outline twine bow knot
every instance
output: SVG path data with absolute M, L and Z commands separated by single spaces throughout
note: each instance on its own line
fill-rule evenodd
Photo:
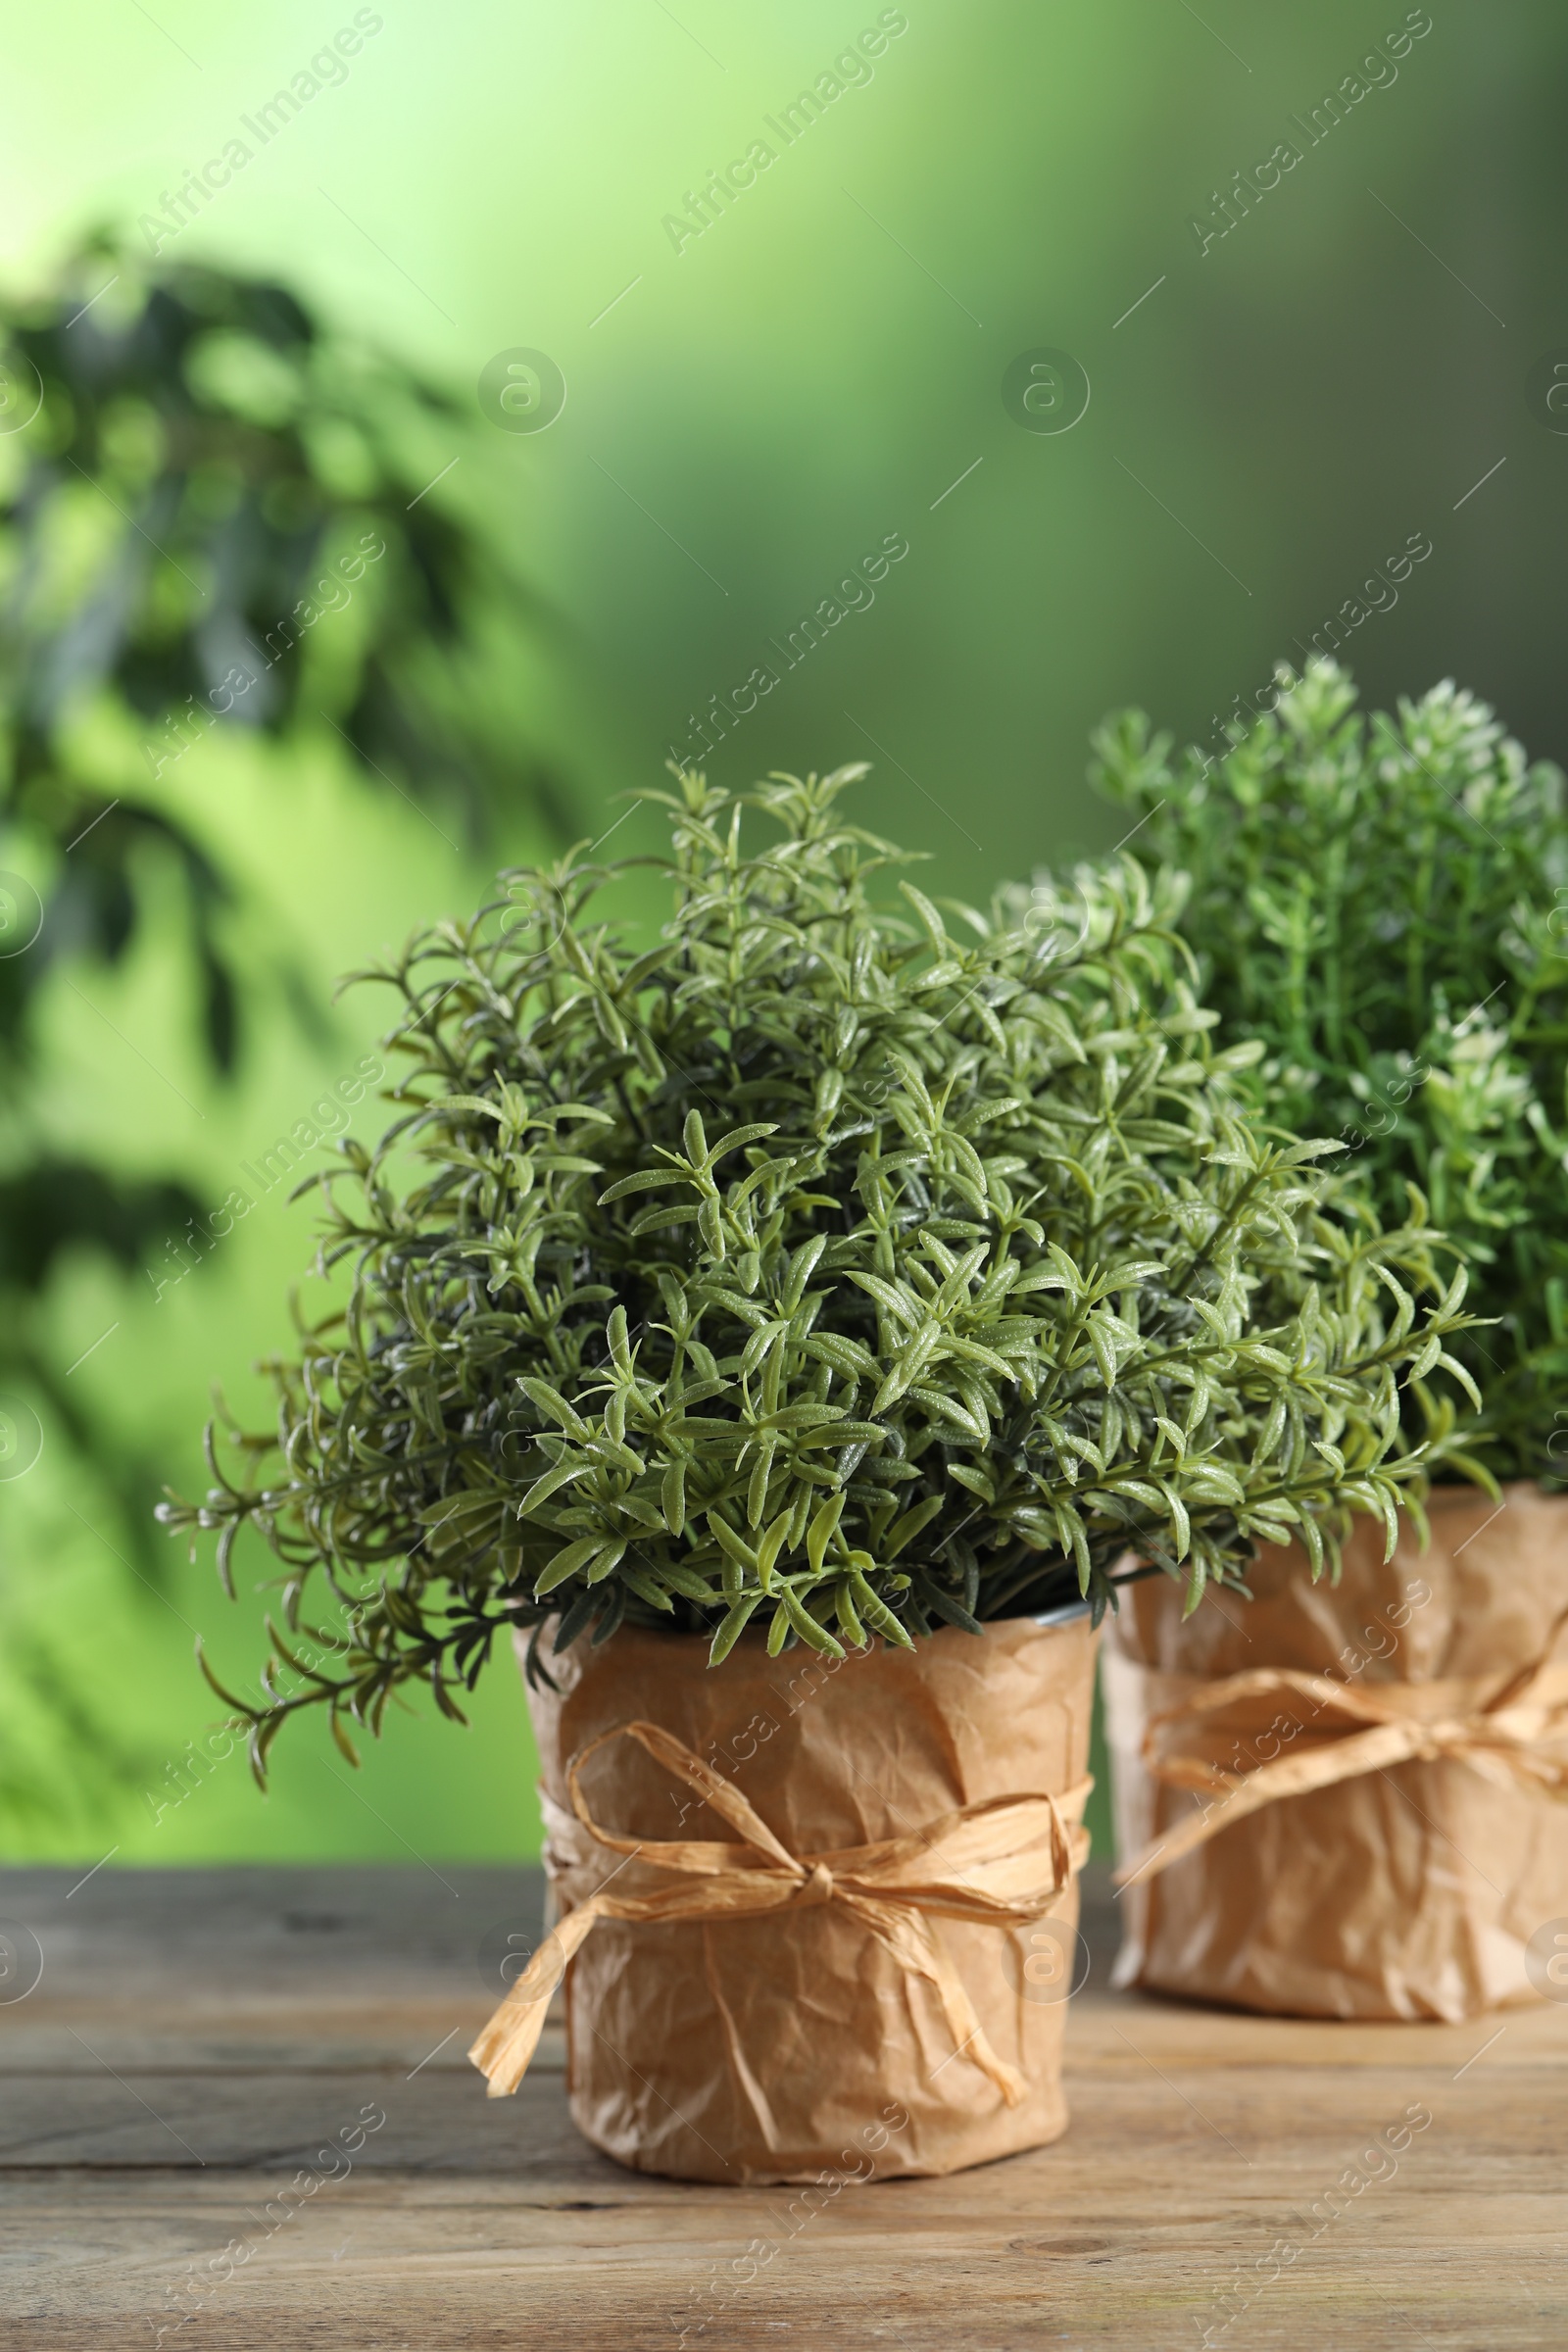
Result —
M 811 1908 L 827 1904 L 834 1899 L 835 1887 L 833 1873 L 823 1861 L 817 1861 L 811 1869 L 809 1875 L 800 1886 L 794 1899 L 794 1908 Z
M 635 1720 L 597 1737 L 572 1759 L 567 1778 L 575 1824 L 561 1816 L 568 1834 L 581 1825 L 571 1862 L 589 1861 L 594 1847 L 625 1856 L 621 1869 L 637 1864 L 677 1875 L 677 1884 L 644 1893 L 608 1890 L 609 1882 L 563 1916 L 471 2047 L 469 2057 L 486 2077 L 491 2097 L 514 2092 L 536 2049 L 550 1998 L 569 1961 L 601 1919 L 660 1923 L 714 1921 L 839 1904 L 854 1914 L 907 1974 L 933 1984 L 958 2050 L 980 2067 L 1013 2107 L 1025 2096 L 1022 2077 L 994 2051 L 929 1914 L 1004 1928 L 1024 1927 L 1045 1916 L 1087 1856 L 1089 1840 L 1078 1821 L 1093 1783 L 1087 1777 L 1057 1799 L 1047 1794 L 1000 1796 L 952 1811 L 905 1837 L 817 1855 L 794 1856 L 736 1788 L 671 1734 L 649 1722 Z M 636 1840 L 614 1835 L 594 1820 L 580 1788 L 582 1768 L 597 1749 L 625 1736 L 634 1740 L 739 1833 L 741 1841 Z
M 1218 1797 L 1219 1801 L 1182 1819 L 1113 1873 L 1118 1885 L 1153 1876 L 1232 1823 L 1269 1803 L 1409 1761 L 1457 1760 L 1504 1788 L 1534 1788 L 1556 1798 L 1568 1797 L 1568 1660 L 1556 1657 L 1558 1625 L 1545 1656 L 1507 1676 L 1354 1687 L 1326 1675 L 1283 1669 L 1256 1669 L 1194 1688 L 1182 1702 L 1150 1716 L 1143 1745 L 1146 1765 L 1155 1781 Z M 1279 1752 L 1241 1771 L 1226 1763 L 1242 1740 L 1272 1737 L 1283 1723 Z M 1283 1699 L 1311 1700 L 1310 1715 L 1268 1714 Z

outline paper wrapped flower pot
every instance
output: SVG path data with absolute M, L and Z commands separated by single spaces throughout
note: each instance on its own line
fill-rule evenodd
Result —
M 1253 1601 L 1210 1596 L 1183 1623 L 1180 1592 L 1162 1577 L 1138 1584 L 1125 1597 L 1103 1661 L 1125 1929 L 1118 1983 L 1268 2012 L 1330 2018 L 1460 2020 L 1555 1991 L 1568 1942 L 1568 1500 L 1522 1482 L 1505 1489 L 1502 1508 L 1473 1488 L 1437 1490 L 1429 1503 L 1433 1541 L 1424 1553 L 1408 1521 L 1387 1565 L 1382 1525 L 1363 1519 L 1347 1544 L 1340 1585 L 1314 1584 L 1298 1550 L 1266 1549 L 1250 1576 Z
M 878 1643 L 839 1661 L 800 1648 L 775 1658 L 746 1640 L 714 1673 L 702 1640 L 624 1628 L 600 1650 L 578 1643 L 551 1665 L 560 1691 L 530 1690 L 558 1925 L 471 2052 L 497 2093 L 516 2087 L 555 1984 L 565 1970 L 570 2110 L 585 2137 L 627 2167 L 676 2178 L 734 2184 L 946 2173 L 1054 2140 L 1067 2126 L 1059 2060 L 1074 1967 L 1096 1637 L 1085 1619 L 1050 1627 L 1015 1618 L 990 1624 L 982 1637 L 946 1627 L 908 1650 Z

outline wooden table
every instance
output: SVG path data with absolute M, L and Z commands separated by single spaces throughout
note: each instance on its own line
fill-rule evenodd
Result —
M 678 2345 L 696 2288 L 715 2315 L 687 2344 L 1002 2352 L 1024 2346 L 1388 2348 L 1479 2352 L 1568 2344 L 1563 2254 L 1568 2007 L 1544 2005 L 1462 2028 L 1304 2025 L 1226 2015 L 1107 1992 L 1102 1982 L 1115 1920 L 1102 1878 L 1088 1883 L 1096 1970 L 1069 2017 L 1070 2135 L 1053 2148 L 951 2179 L 855 2187 L 783 2241 L 767 2192 L 685 2187 L 622 2172 L 577 2139 L 566 2114 L 558 2032 L 514 2101 L 488 2103 L 463 2050 L 490 2007 L 508 1936 L 535 1934 L 540 1886 L 523 1871 L 333 1868 L 75 1874 L 36 1869 L 0 1875 L 0 1920 L 31 1930 L 45 1959 L 36 1988 L 0 2006 L 0 2342 L 7 2347 L 165 2346 L 341 2352 L 456 2346 L 612 2352 Z M 1433 2119 L 1362 2191 L 1325 2202 L 1370 2142 L 1417 2104 Z M 292 2219 L 270 2198 L 329 2140 L 364 2143 Z M 744 2285 L 730 2267 L 755 2237 L 776 2242 L 777 2254 Z M 209 2268 L 233 2239 L 256 2249 L 225 2284 Z M 24 1937 L 0 1991 L 24 1982 Z

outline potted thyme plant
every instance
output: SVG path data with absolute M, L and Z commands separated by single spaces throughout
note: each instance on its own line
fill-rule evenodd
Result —
M 1271 1119 L 1342 1142 L 1345 1194 L 1386 1218 L 1419 1196 L 1468 1263 L 1473 1323 L 1451 1341 L 1475 1399 L 1445 1446 L 1424 1555 L 1420 1516 L 1387 1561 L 1380 1528 L 1348 1544 L 1338 1591 L 1310 1585 L 1301 1553 L 1264 1555 L 1243 1636 L 1216 1618 L 1182 1626 L 1152 1592 L 1124 1613 L 1107 1672 L 1121 1770 L 1123 1842 L 1162 1846 L 1142 1877 L 1126 1973 L 1168 1989 L 1320 2015 L 1462 2017 L 1544 1988 L 1530 1936 L 1567 1912 L 1568 1761 L 1568 827 L 1559 772 L 1530 761 L 1483 704 L 1449 684 L 1368 718 L 1342 669 L 1316 661 L 1299 680 L 1281 669 L 1275 709 L 1240 730 L 1218 763 L 1153 735 L 1142 713 L 1125 713 L 1097 737 L 1101 782 L 1139 821 L 1134 851 L 1164 886 L 1188 878 L 1181 925 L 1227 1041 L 1258 1048 L 1249 1078 Z M 1202 1713 L 1165 1722 L 1151 1741 L 1153 1783 L 1140 1759 L 1147 1718 L 1175 1704 L 1167 1673 L 1207 1678 Z M 1180 1788 L 1220 1797 L 1200 1822 Z
M 1128 1550 L 1166 1566 L 1189 1600 L 1241 1577 L 1257 1543 L 1297 1539 L 1331 1563 L 1355 1510 L 1393 1525 L 1450 1411 L 1418 1382 L 1415 1430 L 1401 1427 L 1401 1393 L 1462 1327 L 1462 1276 L 1442 1289 L 1427 1222 L 1333 1206 L 1311 1144 L 1261 1131 L 1238 1089 L 1252 1048 L 1216 1051 L 1170 922 L 1173 896 L 1131 864 L 1086 883 L 1071 910 L 994 920 L 889 882 L 903 858 L 840 812 L 850 769 L 731 797 L 687 774 L 669 795 L 671 918 L 656 940 L 624 941 L 600 909 L 611 869 L 573 856 L 552 873 L 514 874 L 472 920 L 416 938 L 394 969 L 399 1115 L 374 1151 L 347 1137 L 329 1172 L 321 1268 L 348 1274 L 347 1294 L 277 1377 L 279 1432 L 238 1442 L 251 1466 L 163 1514 L 174 1528 L 261 1532 L 286 1571 L 263 1705 L 219 1692 L 249 1724 L 257 1771 L 288 1716 L 318 1708 L 347 1749 L 401 1687 L 422 1683 L 453 1716 L 500 1639 L 523 1654 L 561 1920 L 474 2049 L 494 2092 L 515 2088 L 565 1962 L 573 2114 L 589 2138 L 626 2163 L 690 2179 L 795 2180 L 862 2156 L 877 2173 L 950 2171 L 1059 2133 L 1061 2003 L 1037 1997 L 1041 1942 L 1072 1937 L 1097 1629 Z M 348 1629 L 325 1658 L 312 1617 L 335 1599 Z

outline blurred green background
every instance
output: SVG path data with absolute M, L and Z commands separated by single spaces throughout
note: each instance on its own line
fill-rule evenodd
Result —
M 492 788 L 482 844 L 454 805 L 389 790 L 318 733 L 282 749 L 220 727 L 140 796 L 176 816 L 237 885 L 225 949 L 256 981 L 235 1076 L 217 1078 L 200 1043 L 196 976 L 172 882 L 151 849 L 136 868 L 147 920 L 120 961 L 56 950 L 44 991 L 36 1079 L 0 1127 L 13 1159 L 27 1135 L 137 1176 L 179 1177 L 208 1201 L 372 1046 L 383 1013 L 372 992 L 326 1010 L 335 975 L 476 897 L 488 868 L 603 833 L 671 753 L 699 756 L 722 781 L 867 758 L 862 819 L 931 854 L 946 889 L 969 895 L 1116 835 L 1082 780 L 1089 728 L 1128 700 L 1202 742 L 1338 615 L 1343 657 L 1379 701 L 1451 673 L 1496 704 L 1534 753 L 1559 758 L 1565 439 L 1544 396 L 1568 341 L 1560 122 L 1568 19 L 1545 4 L 1281 9 L 1247 0 L 1029 0 L 860 10 L 821 0 L 590 0 L 590 5 L 332 10 L 306 0 L 220 20 L 187 0 L 84 0 L 11 25 L 0 264 L 14 293 L 41 283 L 82 234 L 111 222 L 166 264 L 204 260 L 286 280 L 333 326 L 380 342 L 453 394 L 464 414 L 432 509 L 491 532 L 537 596 L 510 671 L 515 760 Z M 110 1478 L 82 1465 L 46 1410 L 38 1466 L 0 1485 L 0 1851 L 95 1863 L 247 1856 L 514 1857 L 536 1842 L 521 1694 L 505 1663 L 487 1679 L 467 1737 L 416 1709 L 350 1773 L 313 1727 L 282 1742 L 265 1803 L 236 1756 L 180 1790 L 169 1773 L 216 1715 L 190 1661 L 196 1632 L 236 1677 L 255 1653 L 262 1560 L 241 1558 L 239 1607 L 173 1549 L 141 1550 Z M 83 1248 L 60 1260 L 43 1302 L 50 1365 L 103 1440 L 192 1490 L 212 1383 L 255 1408 L 254 1359 L 288 1339 L 287 1284 L 309 1263 L 311 1212 L 276 1192 L 175 1289 Z M 514 351 L 544 352 L 564 378 L 565 406 L 547 431 L 502 430 L 480 372 Z M 253 157 L 176 237 L 137 224 L 235 136 Z M 362 46 L 262 142 L 240 128 L 356 22 Z M 313 1035 L 265 977 L 279 953 L 294 958 L 324 1017 Z M 1009 367 L 1063 353 L 1025 413 L 1003 397 Z M 1416 535 L 1432 549 L 1395 593 L 1361 585 Z M 774 158 L 721 204 L 710 179 L 761 140 Z M 864 590 L 851 568 L 893 540 L 908 549 Z M 760 664 L 778 679 L 746 712 L 732 699 Z M 1078 370 L 1090 399 L 1067 431 L 1055 424 Z M 631 852 L 655 839 L 638 813 L 615 836 Z M 29 872 L 21 836 L 0 862 Z

